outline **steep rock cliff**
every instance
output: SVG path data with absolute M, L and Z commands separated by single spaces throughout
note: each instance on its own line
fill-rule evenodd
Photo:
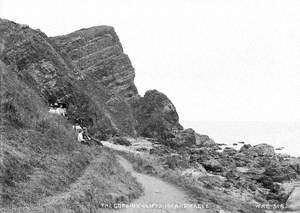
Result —
M 77 70 L 84 76 L 89 75 L 97 82 L 105 86 L 115 94 L 118 94 L 126 98 L 129 98 L 137 95 L 137 90 L 134 84 L 135 73 L 128 56 L 123 53 L 123 49 L 118 37 L 113 28 L 108 26 L 99 26 L 86 29 L 82 29 L 66 35 L 51 38 L 51 40 L 60 53 L 64 56 L 64 58 L 72 62 Z
M 68 116 L 71 120 L 77 118 L 82 119 L 85 125 L 89 126 L 92 133 L 99 133 L 102 135 L 114 134 L 118 132 L 131 135 L 135 135 L 135 121 L 131 113 L 131 109 L 123 97 L 97 80 L 93 74 L 88 75 L 87 72 L 77 69 L 76 63 L 71 61 L 45 34 L 39 31 L 31 29 L 25 25 L 20 25 L 10 21 L 1 19 L 0 24 L 1 50 L 0 59 L 12 69 L 16 70 L 21 81 L 25 83 L 42 97 L 45 103 L 49 103 L 57 101 L 68 103 Z M 90 35 L 86 33 L 87 38 Z
M 22 25 L 0 18 L 0 59 L 8 66 L 18 74 L 18 78 L 36 92 L 42 99 L 46 105 L 57 101 L 67 103 L 68 120 L 81 119 L 85 125 L 89 127 L 91 133 L 100 137 L 105 137 L 116 134 L 124 134 L 133 136 L 137 134 L 165 139 L 170 131 L 182 129 L 178 121 L 178 115 L 174 106 L 167 96 L 155 90 L 147 91 L 144 97 L 140 97 L 134 83 L 135 72 L 129 58 L 124 52 L 118 37 L 113 28 L 108 26 L 100 26 L 82 29 L 66 35 L 49 38 L 39 30 L 34 30 L 26 25 Z

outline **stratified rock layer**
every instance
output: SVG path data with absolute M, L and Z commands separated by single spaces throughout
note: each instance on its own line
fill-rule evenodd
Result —
M 103 81 L 107 76 L 100 72 L 92 72 L 80 68 L 87 66 L 92 66 L 91 62 L 96 63 L 103 61 L 111 64 L 120 57 L 126 58 L 127 56 L 122 53 L 122 49 L 112 28 L 108 27 L 96 27 L 89 30 L 76 32 L 62 38 L 50 39 L 44 33 L 29 28 L 28 26 L 20 25 L 10 21 L 0 19 L 1 50 L 0 59 L 13 70 L 18 73 L 18 77 L 31 88 L 37 92 L 43 99 L 47 103 L 58 101 L 67 103 L 68 107 L 67 115 L 69 119 L 81 119 L 86 126 L 90 127 L 90 131 L 95 134 L 104 135 L 114 134 L 118 132 L 131 135 L 135 135 L 135 126 L 136 122 L 124 97 L 129 97 L 129 92 L 133 96 L 137 94 L 133 81 L 134 73 L 129 60 L 119 60 L 112 68 L 114 69 L 102 68 L 108 72 L 114 72 L 114 78 L 109 84 Z M 81 60 L 69 60 L 68 52 L 75 52 L 76 48 L 80 49 L 80 44 L 82 45 L 81 50 L 85 45 L 84 41 L 92 40 L 102 35 L 110 39 L 110 42 L 104 42 L 102 46 L 96 42 L 89 45 L 99 49 L 94 54 L 98 57 L 92 57 L 93 54 L 82 56 Z M 125 78 L 129 79 L 131 91 L 125 85 Z M 131 74 L 124 74 L 126 70 L 125 67 L 131 67 L 129 70 Z M 81 35 L 80 43 L 73 37 Z M 60 42 L 67 40 L 64 46 Z M 109 44 L 113 45 L 110 49 Z M 123 78 L 123 84 L 120 83 Z M 111 62 L 108 62 L 110 57 Z
M 105 137 L 116 134 L 123 134 L 133 136 L 137 134 L 164 139 L 169 135 L 171 131 L 181 129 L 177 112 L 170 100 L 163 94 L 155 90 L 146 92 L 145 97 L 140 97 L 134 83 L 135 72 L 129 58 L 124 52 L 118 37 L 113 28 L 108 26 L 100 26 L 82 29 L 66 35 L 49 38 L 39 30 L 33 30 L 26 25 L 22 25 L 0 18 L 0 58 L 10 69 L 18 74 L 18 78 L 36 92 L 44 100 L 45 105 L 55 102 L 62 102 L 67 104 L 67 114 L 69 120 L 82 120 L 83 124 L 88 127 L 91 134 L 100 137 Z
M 90 75 L 96 82 L 105 86 L 114 93 L 122 96 L 126 98 L 129 98 L 137 95 L 137 90 L 134 84 L 134 79 L 135 73 L 128 56 L 124 53 L 120 42 L 117 35 L 112 27 L 106 26 L 99 26 L 86 29 L 83 29 L 64 36 L 53 37 L 51 40 L 60 53 L 66 58 L 71 61 L 75 67 L 83 76 Z

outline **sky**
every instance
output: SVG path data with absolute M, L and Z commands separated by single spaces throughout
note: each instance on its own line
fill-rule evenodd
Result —
M 154 0 L 149 1 L 139 0 L 87 0 L 83 1 L 75 0 L 28 0 L 24 1 L 10 0 L 0 0 L 0 17 L 12 20 L 18 23 L 26 24 L 35 29 L 39 28 L 49 36 L 62 35 L 83 28 L 99 25 L 110 25 L 114 27 L 122 43 L 125 53 L 129 55 L 136 72 L 135 82 L 141 95 L 148 89 L 156 89 L 166 94 L 176 106 L 181 122 L 202 120 L 211 121 L 223 120 L 230 121 L 300 121 L 300 0 Z

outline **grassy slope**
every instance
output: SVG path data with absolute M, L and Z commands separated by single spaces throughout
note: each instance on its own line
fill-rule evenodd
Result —
M 108 150 L 93 146 L 89 147 L 77 143 L 70 124 L 64 119 L 58 116 L 48 114 L 46 107 L 39 96 L 19 80 L 15 72 L 6 68 L 0 61 L 0 119 L 0 185 L 0 212 L 94 212 L 103 202 L 113 203 L 121 200 L 127 201 L 140 195 L 142 191 L 140 185 L 128 174 L 121 168 L 116 159 Z

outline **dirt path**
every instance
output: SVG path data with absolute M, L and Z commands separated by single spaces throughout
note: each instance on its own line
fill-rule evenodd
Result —
M 288 188 L 292 188 L 290 194 L 290 195 L 286 203 L 286 209 L 289 209 L 287 210 L 281 211 L 277 210 L 279 211 L 271 210 L 265 212 L 268 213 L 300 213 L 300 181 L 296 181 L 298 182 L 289 183 L 285 185 L 289 187 Z M 291 189 L 287 189 L 289 190 Z
M 300 186 L 299 186 L 295 187 L 295 188 L 290 195 L 290 197 L 288 199 L 286 205 L 287 203 L 287 208 L 293 210 L 293 211 L 297 211 L 300 212 Z
M 144 195 L 129 205 L 135 206 L 133 207 L 123 208 L 118 210 L 114 210 L 114 212 L 125 213 L 180 213 L 212 213 L 213 211 L 206 209 L 200 209 L 199 205 L 197 209 L 195 205 L 194 207 L 188 206 L 191 202 L 188 197 L 186 193 L 174 186 L 161 180 L 161 179 L 151 176 L 139 173 L 134 170 L 130 162 L 120 156 L 118 156 L 120 164 L 129 172 L 136 178 L 138 182 L 142 184 L 144 188 Z M 157 208 L 151 208 L 151 204 L 155 204 Z M 158 206 L 164 206 L 169 205 L 168 207 L 159 208 Z M 144 204 L 144 207 L 140 206 Z M 184 204 L 186 206 L 184 209 Z

